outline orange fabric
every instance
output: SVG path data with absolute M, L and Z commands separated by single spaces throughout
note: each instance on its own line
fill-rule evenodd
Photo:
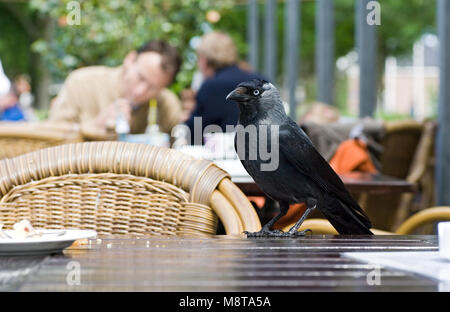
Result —
M 249 201 L 253 201 L 260 209 L 263 208 L 265 201 L 265 197 L 263 196 L 248 196 Z
M 356 139 L 352 139 L 344 141 L 340 144 L 336 152 L 330 161 L 331 167 L 339 174 L 343 174 L 354 171 L 359 171 L 363 172 L 376 173 L 377 171 L 371 159 L 366 145 L 363 141 Z
M 274 224 L 273 229 L 277 229 L 280 230 L 289 225 L 299 220 L 303 214 L 306 210 L 306 204 L 302 203 L 300 204 L 296 204 L 290 205 L 290 207 L 286 215 L 284 216 Z

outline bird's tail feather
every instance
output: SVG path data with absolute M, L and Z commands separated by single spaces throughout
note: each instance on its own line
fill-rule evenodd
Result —
M 370 235 L 374 234 L 370 231 L 371 226 L 372 226 L 370 221 L 365 215 L 354 209 L 347 204 L 338 199 L 332 197 L 328 197 L 326 201 L 326 205 L 325 209 L 320 209 L 325 216 L 330 222 L 333 226 L 340 234 L 357 235 Z M 358 205 L 356 202 L 354 204 Z

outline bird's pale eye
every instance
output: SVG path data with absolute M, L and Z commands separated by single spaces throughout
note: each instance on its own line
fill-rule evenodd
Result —
M 253 91 L 253 93 L 256 97 L 257 96 L 260 94 L 260 91 L 256 89 L 256 90 Z

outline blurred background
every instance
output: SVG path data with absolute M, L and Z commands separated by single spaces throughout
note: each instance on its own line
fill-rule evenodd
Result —
M 287 17 L 285 11 L 288 1 L 274 1 L 273 14 L 274 34 L 268 38 L 266 25 L 267 15 L 265 1 L 256 1 L 258 37 L 256 41 L 258 55 L 250 56 L 249 27 L 249 3 L 245 0 L 163 0 L 141 1 L 114 0 L 102 1 L 78 1 L 81 11 L 80 25 L 68 25 L 68 18 L 71 11 L 67 5 L 75 1 L 61 0 L 1 0 L 0 5 L 0 55 L 5 73 L 11 80 L 21 75 L 29 76 L 39 118 L 45 118 L 51 98 L 55 96 L 68 74 L 74 69 L 85 66 L 101 64 L 111 66 L 120 65 L 127 52 L 152 38 L 166 39 L 182 51 L 183 67 L 171 89 L 178 93 L 190 85 L 196 64 L 195 48 L 201 35 L 212 30 L 220 30 L 231 34 L 237 46 L 241 60 L 252 62 L 256 69 L 273 77 L 279 86 L 288 88 L 285 69 Z M 388 120 L 410 117 L 421 119 L 436 116 L 438 88 L 438 41 L 436 33 L 436 2 L 424 0 L 399 1 L 395 0 L 383 0 L 381 7 L 381 25 L 377 27 L 376 58 L 376 101 L 375 116 Z M 335 0 L 333 12 L 334 18 L 333 37 L 335 44 L 332 101 L 342 115 L 352 117 L 358 116 L 358 95 L 359 77 L 355 30 L 355 0 Z M 297 41 L 299 57 L 297 67 L 298 76 L 295 95 L 298 116 L 317 100 L 316 57 L 316 43 L 318 36 L 316 20 L 318 1 L 304 0 L 297 4 L 299 29 Z M 266 43 L 273 46 L 273 63 L 268 74 Z
M 446 129 L 450 121 L 450 91 L 446 87 L 450 71 L 450 0 L 384 0 L 380 1 L 360 0 L 81 0 L 0 0 L 0 56 L 4 89 L 0 94 L 13 85 L 26 121 L 46 121 L 55 98 L 60 93 L 68 75 L 76 69 L 97 65 L 118 67 L 125 63 L 129 53 L 150 40 L 164 40 L 177 49 L 182 59 L 181 69 L 168 87 L 176 97 L 168 96 L 175 105 L 181 117 L 170 121 L 164 143 L 174 124 L 189 124 L 195 114 L 199 98 L 205 98 L 213 114 L 220 108 L 228 91 L 224 88 L 203 90 L 204 96 L 194 95 L 208 76 L 202 71 L 203 78 L 199 79 L 200 66 L 199 47 L 207 34 L 216 31 L 229 35 L 236 46 L 238 61 L 232 64 L 245 76 L 250 72 L 263 75 L 280 89 L 288 114 L 302 126 L 326 160 L 333 164 L 336 172 L 340 164 L 343 173 L 361 171 L 376 175 L 372 184 L 360 177 L 358 181 L 368 187 L 355 195 L 379 229 L 391 230 L 413 213 L 435 205 L 450 205 L 450 129 Z M 151 97 L 148 107 L 149 118 L 147 132 L 154 126 L 156 104 Z M 2 128 L 12 146 L 18 147 L 17 138 L 11 139 L 11 133 L 20 131 L 8 124 Z M 33 146 L 0 158 L 10 157 L 38 148 Z M 366 162 L 363 167 L 354 156 L 360 150 Z M 82 140 L 105 140 L 84 133 Z M 372 194 L 375 185 L 384 187 L 381 193 Z M 213 79 L 224 68 L 215 68 Z M 14 104 L 7 94 L 2 101 Z M 362 139 L 363 145 L 353 144 L 356 139 Z M 398 188 L 400 181 L 410 189 Z M 194 149 L 194 153 L 204 154 L 205 150 Z M 125 118 L 116 118 L 116 126 Z M 130 126 L 126 124 L 124 134 L 129 132 Z M 237 166 L 231 161 L 230 171 Z M 12 121 L 16 112 L 10 111 Z M 341 145 L 349 140 L 352 145 Z

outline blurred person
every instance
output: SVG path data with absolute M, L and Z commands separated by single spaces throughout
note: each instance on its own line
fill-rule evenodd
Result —
M 19 106 L 18 92 L 14 86 L 11 87 L 8 93 L 0 98 L 0 121 L 24 121 L 25 119 L 24 115 L 22 111 Z
M 200 88 L 204 80 L 203 74 L 198 70 L 196 70 L 193 75 L 192 82 L 190 88 L 184 89 L 181 93 L 181 98 L 183 109 L 182 115 L 180 119 L 182 123 L 188 119 L 195 108 L 195 104 L 196 104 L 195 100 L 196 94 Z M 238 67 L 244 71 L 252 72 L 251 65 L 244 61 L 239 61 Z
M 241 60 L 240 60 L 238 64 L 238 66 L 241 70 L 249 72 L 252 72 L 253 70 L 251 66 L 248 62 Z
M 156 100 L 157 114 L 156 121 L 161 132 L 170 133 L 173 126 L 179 123 L 182 110 L 180 102 L 176 95 L 167 88 L 175 79 L 181 65 L 181 58 L 176 49 L 164 41 L 154 40 L 145 44 L 137 50 L 128 53 L 121 66 L 113 68 L 102 66 L 94 66 L 77 69 L 69 75 L 59 93 L 52 103 L 50 114 L 50 120 L 80 123 L 83 126 L 93 127 L 98 131 L 107 132 L 116 129 L 116 120 L 124 120 L 128 121 L 130 133 L 144 133 L 148 125 L 149 101 Z
M 0 98 L 4 96 L 9 93 L 11 86 L 10 80 L 8 78 L 5 74 L 3 68 L 1 60 L 0 61 Z
M 184 123 L 190 116 L 195 108 L 195 103 L 196 105 L 195 98 L 196 94 L 195 90 L 191 88 L 192 89 L 184 89 L 181 93 L 181 99 L 183 110 L 183 111 L 180 117 L 180 123 Z
M 191 132 L 191 144 L 194 144 L 194 117 L 202 117 L 202 132 L 209 125 L 218 125 L 225 133 L 227 125 L 236 125 L 239 117 L 239 111 L 237 106 L 233 102 L 226 100 L 226 97 L 240 82 L 252 79 L 264 79 L 261 75 L 241 69 L 238 65 L 238 60 L 237 49 L 231 37 L 227 34 L 222 32 L 214 31 L 203 36 L 197 50 L 197 66 L 204 79 L 195 97 L 196 103 L 195 109 L 185 123 L 189 128 Z
M 331 105 L 320 102 L 315 102 L 305 113 L 302 117 L 299 122 L 301 124 L 309 122 L 314 122 L 320 124 L 324 124 L 331 123 L 339 121 L 340 115 L 339 110 L 335 107 L 331 106 Z
M 31 90 L 30 79 L 28 75 L 20 75 L 14 79 L 14 85 L 16 89 L 19 96 L 18 101 L 19 101 L 19 105 L 27 121 L 36 121 L 37 118 L 32 107 L 34 100 Z

